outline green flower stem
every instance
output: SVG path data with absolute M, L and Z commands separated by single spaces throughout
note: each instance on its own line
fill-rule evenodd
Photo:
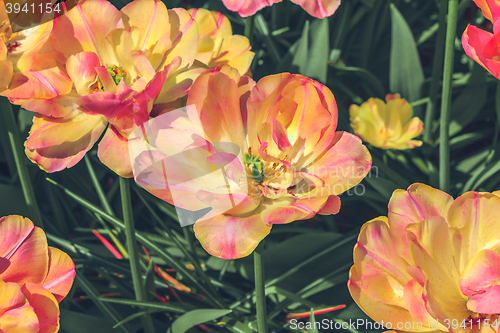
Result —
M 264 265 L 262 256 L 263 248 L 263 241 L 257 247 L 254 253 L 254 259 L 255 281 L 256 304 L 257 316 L 257 327 L 259 333 L 267 333 L 268 331 L 267 323 L 266 302 L 265 292 L 264 275 Z
M 442 191 L 448 192 L 450 187 L 450 161 L 449 138 L 450 109 L 451 107 L 451 87 L 454 62 L 454 45 L 456 34 L 458 10 L 458 0 L 449 0 L 448 13 L 448 21 L 446 34 L 445 55 L 444 61 L 443 80 L 442 101 L 441 108 L 440 131 L 440 135 L 439 174 L 439 186 Z
M 255 27 L 255 16 L 253 15 L 251 16 L 246 18 L 245 23 L 245 25 L 244 36 L 248 38 L 250 42 L 251 46 L 253 42 L 253 34 Z
M 432 125 L 434 120 L 438 94 L 438 90 L 441 79 L 443 64 L 444 45 L 446 36 L 446 17 L 448 0 L 441 0 L 441 4 L 438 21 L 439 27 L 437 34 L 437 36 L 433 61 L 432 75 L 432 79 L 429 90 L 429 100 L 427 106 L 425 117 L 424 131 L 423 141 L 428 143 L 433 140 Z
M 29 210 L 27 215 L 28 215 L 36 226 L 43 228 L 43 224 L 31 181 L 26 164 L 24 149 L 20 139 L 19 131 L 16 123 L 13 111 L 12 106 L 7 98 L 0 97 L 0 113 L 3 118 L 4 125 L 7 131 L 8 136 L 15 163 L 20 180 L 25 200 Z
M 135 295 L 137 301 L 147 301 L 147 298 L 141 273 L 141 269 L 139 261 L 139 255 L 133 218 L 132 204 L 131 200 L 130 191 L 129 180 L 124 178 L 120 177 L 120 188 L 122 207 L 125 227 L 126 243 L 130 264 Z M 155 333 L 155 331 L 151 316 L 148 313 L 141 317 L 144 330 L 147 333 Z

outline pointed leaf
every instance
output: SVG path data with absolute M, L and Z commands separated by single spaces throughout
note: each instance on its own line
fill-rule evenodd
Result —
M 400 93 L 402 97 L 406 99 L 411 103 L 421 98 L 421 87 L 424 81 L 424 76 L 419 55 L 413 35 L 411 30 L 404 18 L 395 6 L 391 3 L 392 31 L 391 37 L 390 72 L 390 89 L 392 93 Z
M 210 309 L 200 309 L 198 310 L 194 310 L 187 313 L 178 318 L 172 325 L 171 330 L 172 333 L 185 333 L 191 328 L 209 321 L 214 320 L 227 314 L 232 312 L 232 310 Z

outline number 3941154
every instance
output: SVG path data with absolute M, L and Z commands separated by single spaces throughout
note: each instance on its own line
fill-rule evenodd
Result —
M 60 9 L 60 4 L 58 3 L 54 5 L 50 3 L 41 3 L 37 4 L 33 3 L 29 4 L 26 3 L 22 4 L 18 3 L 13 3 L 7 2 L 9 3 L 5 3 L 7 14 L 29 13 L 33 14 L 37 14 L 52 13 L 52 12 L 59 13 L 63 10 Z

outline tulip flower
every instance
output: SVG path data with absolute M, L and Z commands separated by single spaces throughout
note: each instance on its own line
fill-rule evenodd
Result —
M 222 259 L 235 259 L 249 255 L 270 231 L 273 224 L 284 224 L 313 217 L 316 213 L 325 214 L 336 214 L 340 208 L 339 194 L 358 184 L 367 174 L 371 166 L 371 156 L 359 138 L 346 132 L 336 132 L 337 120 L 337 106 L 333 95 L 328 88 L 304 76 L 286 73 L 266 77 L 256 83 L 247 76 L 241 76 L 235 68 L 225 65 L 217 69 L 204 72 L 195 80 L 188 95 L 187 112 L 171 111 L 151 120 L 141 128 L 135 131 L 136 135 L 130 143 L 135 181 L 154 195 L 180 208 L 193 212 L 203 210 L 200 216 L 192 215 L 195 234 L 207 252 Z
M 254 56 L 254 53 L 250 51 L 251 47 L 249 40 L 245 37 L 240 35 L 233 35 L 230 22 L 227 17 L 218 12 L 210 11 L 201 8 L 199 9 L 190 9 L 189 11 L 198 25 L 200 35 L 199 40 L 198 53 L 196 59 L 212 68 L 225 64 L 237 69 L 242 75 L 247 73 Z
M 351 269 L 348 285 L 351 295 L 360 308 L 375 321 L 384 323 L 385 327 L 399 331 L 418 332 L 442 331 L 457 332 L 498 332 L 500 310 L 500 256 L 499 252 L 500 236 L 500 225 L 497 220 L 500 207 L 500 192 L 486 193 L 468 192 L 454 200 L 448 194 L 423 184 L 413 184 L 406 190 L 395 190 L 388 204 L 389 215 L 369 221 L 361 229 L 357 244 L 354 249 L 354 265 Z
M 161 1 L 149 0 L 136 0 L 119 11 L 107 0 L 83 0 L 64 15 L 55 19 L 49 45 L 59 52 L 55 56 L 62 65 L 43 71 L 29 72 L 14 76 L 10 89 L 3 93 L 14 103 L 36 113 L 29 137 L 25 144 L 27 156 L 46 172 L 55 172 L 75 165 L 105 132 L 99 147 L 98 156 L 104 164 L 123 177 L 132 177 L 127 146 L 128 136 L 135 126 L 148 120 L 155 103 L 165 105 L 185 96 L 192 82 L 190 75 L 197 75 L 197 71 L 189 71 L 195 59 L 198 46 L 198 28 L 192 17 L 183 9 L 168 10 Z
M 32 70 L 44 70 L 49 63 L 54 63 L 48 50 L 42 50 L 50 35 L 52 28 L 52 21 L 28 29 L 17 32 L 13 32 L 5 4 L 4 0 L 0 0 L 0 94 L 8 88 L 15 74 Z
M 413 113 L 412 108 L 406 100 L 401 99 L 399 94 L 392 95 L 388 94 L 386 97 L 386 103 L 379 99 L 375 98 L 371 98 L 360 106 L 355 105 L 351 105 L 349 112 L 351 124 L 356 134 L 366 142 L 383 149 L 405 149 L 418 147 L 422 145 L 422 141 L 411 140 L 423 133 L 423 122 L 417 117 L 411 118 Z
M 69 256 L 56 248 L 48 247 L 45 233 L 28 219 L 17 216 L 8 216 L 0 218 L 0 234 L 2 238 L 0 245 L 0 332 L 52 333 L 59 331 L 59 308 L 58 304 L 68 293 L 71 288 L 75 275 L 74 263 Z
M 500 5 L 497 1 L 491 0 L 473 0 L 482 10 L 484 17 L 493 23 L 493 33 L 482 30 L 474 26 L 468 25 L 462 36 L 462 44 L 466 54 L 492 74 L 495 78 L 500 79 L 500 55 L 499 51 L 500 47 L 500 36 L 499 32 L 500 24 L 497 20 L 500 16 Z
M 318 18 L 323 18 L 331 16 L 336 11 L 340 4 L 341 0 L 290 0 L 295 4 L 299 5 L 311 15 Z M 253 15 L 262 8 L 273 5 L 274 3 L 281 2 L 281 0 L 223 0 L 224 5 L 230 10 L 237 12 L 240 16 L 245 17 Z

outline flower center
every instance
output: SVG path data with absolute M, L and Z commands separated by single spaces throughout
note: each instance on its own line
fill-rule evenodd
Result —
M 123 67 L 115 65 L 111 66 L 108 66 L 107 69 L 108 73 L 110 74 L 113 79 L 114 83 L 117 85 L 120 83 L 121 79 L 127 76 L 127 72 L 126 71 Z M 90 85 L 88 89 L 89 89 L 89 94 L 106 91 L 105 90 L 102 83 L 98 77 L 95 82 L 91 85 Z
M 107 68 L 108 73 L 112 76 L 115 83 L 117 85 L 119 84 L 122 78 L 126 77 L 127 73 L 124 69 L 123 67 L 115 65 L 108 67 Z
M 261 182 L 262 181 L 264 177 L 263 170 L 264 163 L 261 161 L 259 157 L 250 155 L 249 153 L 245 153 L 243 156 L 244 162 L 246 166 L 248 171 L 253 179 L 257 182 Z
M 16 48 L 20 46 L 20 42 L 14 40 L 17 35 L 17 33 L 13 33 L 11 29 L 11 27 L 8 20 L 4 20 L 0 25 L 0 39 L 3 41 L 7 48 L 7 53 L 12 53 Z
M 243 157 L 246 168 L 247 178 L 250 184 L 249 194 L 258 197 L 263 196 L 274 199 L 284 196 L 295 196 L 292 190 L 295 184 L 292 169 L 283 163 L 273 162 L 269 162 L 251 154 L 251 148 L 249 148 L 248 153 L 245 153 Z M 288 158 L 285 156 L 284 161 Z

